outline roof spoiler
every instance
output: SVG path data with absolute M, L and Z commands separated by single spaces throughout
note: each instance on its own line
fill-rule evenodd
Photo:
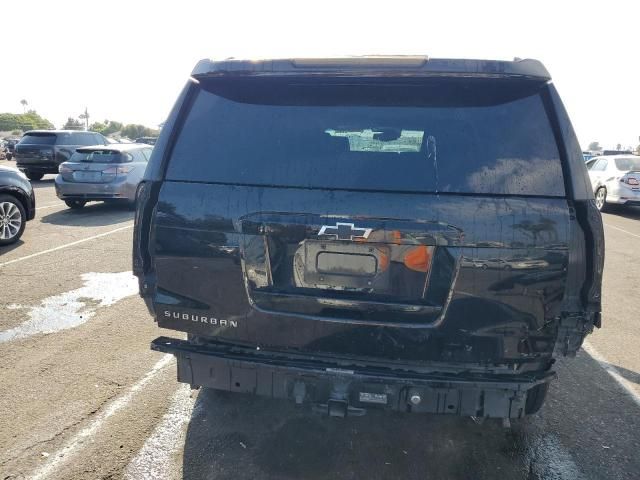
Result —
M 547 81 L 552 78 L 540 61 L 532 59 L 515 59 L 511 61 L 459 59 L 432 59 L 425 56 L 358 56 L 354 57 L 270 59 L 250 60 L 228 59 L 220 61 L 205 59 L 198 62 L 192 72 L 192 77 L 231 76 L 284 76 L 307 75 L 356 76 L 396 76 L 400 75 L 425 76 L 520 77 Z

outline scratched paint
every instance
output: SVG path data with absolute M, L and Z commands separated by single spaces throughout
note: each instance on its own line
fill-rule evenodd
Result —
M 16 327 L 0 332 L 0 343 L 23 338 L 38 334 L 52 333 L 82 325 L 91 319 L 99 308 L 109 306 L 127 297 L 135 295 L 138 290 L 137 279 L 129 272 L 117 273 L 87 273 L 82 275 L 83 286 L 77 289 L 52 296 L 41 301 L 39 305 L 30 307 L 24 306 L 10 305 L 8 309 L 29 309 L 28 315 L 29 319 Z

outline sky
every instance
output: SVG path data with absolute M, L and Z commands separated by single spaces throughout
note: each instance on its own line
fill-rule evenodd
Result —
M 271 1 L 251 2 L 107 0 L 101 2 L 62 0 L 5 1 L 0 7 L 2 56 L 0 63 L 0 112 L 22 112 L 21 99 L 26 99 L 32 108 L 59 127 L 71 116 L 77 117 L 87 106 L 91 121 L 109 119 L 155 127 L 165 119 L 193 66 L 202 58 L 245 58 L 302 57 L 375 54 L 423 54 L 432 57 L 498 59 L 535 58 L 543 62 L 551 74 L 568 111 L 583 148 L 595 140 L 606 148 L 636 146 L 640 141 L 640 1 L 573 2 L 549 1 L 384 1 Z

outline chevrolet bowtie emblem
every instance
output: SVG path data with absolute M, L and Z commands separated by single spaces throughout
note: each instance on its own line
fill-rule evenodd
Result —
M 318 233 L 318 236 L 332 236 L 339 240 L 352 240 L 355 238 L 362 238 L 367 239 L 373 229 L 367 228 L 356 228 L 353 223 L 342 223 L 338 222 L 335 226 L 323 225 Z

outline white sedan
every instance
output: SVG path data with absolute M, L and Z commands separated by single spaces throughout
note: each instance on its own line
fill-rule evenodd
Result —
M 615 155 L 611 156 L 602 156 L 588 166 L 588 171 L 596 202 L 597 208 L 602 211 L 611 205 L 621 205 L 628 206 L 633 205 L 640 206 L 640 156 L 630 155 Z

